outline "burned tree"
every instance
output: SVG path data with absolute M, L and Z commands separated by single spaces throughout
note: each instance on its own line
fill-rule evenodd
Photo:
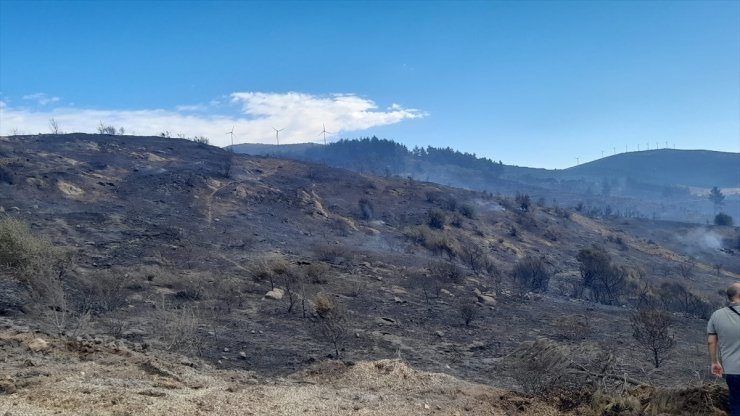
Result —
M 671 320 L 667 313 L 657 308 L 645 307 L 639 309 L 633 313 L 630 319 L 633 332 L 633 336 L 641 346 L 645 347 L 650 353 L 655 368 L 658 368 L 664 362 L 666 354 L 675 346 L 675 340 L 673 335 L 670 330 Z

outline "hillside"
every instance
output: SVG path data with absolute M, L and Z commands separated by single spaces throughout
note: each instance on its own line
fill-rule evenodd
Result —
M 563 207 L 539 206 L 536 203 L 414 180 L 371 176 L 305 162 L 240 155 L 178 138 L 86 135 L 19 136 L 0 139 L 0 211 L 7 218 L 29 224 L 31 234 L 50 240 L 53 247 L 70 254 L 63 264 L 33 269 L 44 286 L 42 291 L 20 279 L 4 278 L 0 283 L 0 313 L 6 316 L 5 339 L 20 337 L 18 341 L 3 341 L 15 381 L 25 373 L 23 352 L 30 333 L 51 341 L 54 353 L 31 356 L 34 371 L 52 374 L 63 361 L 73 387 L 81 370 L 91 375 L 104 371 L 96 365 L 108 362 L 112 369 L 132 370 L 114 356 L 148 357 L 165 361 L 146 381 L 132 374 L 122 381 L 109 378 L 110 385 L 125 385 L 124 402 L 130 403 L 129 389 L 144 397 L 150 410 L 179 395 L 180 384 L 197 391 L 190 398 L 211 411 L 222 401 L 225 379 L 244 386 L 235 389 L 268 398 L 290 390 L 291 394 L 332 397 L 342 391 L 342 382 L 357 383 L 351 397 L 391 396 L 390 404 L 404 401 L 383 389 L 357 380 L 381 369 L 379 377 L 410 380 L 408 409 L 429 404 L 428 413 L 455 414 L 470 409 L 472 414 L 499 414 L 483 410 L 485 403 L 502 402 L 500 414 L 528 413 L 529 405 L 555 413 L 581 411 L 594 397 L 576 399 L 571 393 L 534 398 L 520 394 L 544 389 L 530 384 L 525 360 L 527 344 L 543 337 L 572 362 L 570 365 L 591 368 L 601 363 L 606 370 L 600 381 L 610 391 L 632 390 L 641 383 L 672 388 L 700 381 L 709 383 L 703 347 L 706 312 L 721 302 L 717 290 L 740 278 L 739 228 L 664 224 L 655 233 L 647 235 L 651 223 L 636 219 L 591 218 Z M 690 293 L 691 305 L 667 305 L 680 319 L 674 319 L 676 346 L 660 368 L 651 369 L 650 355 L 631 337 L 630 312 L 643 299 L 666 296 L 678 282 Z M 606 302 L 582 287 L 578 252 L 599 245 L 626 279 L 622 291 Z M 0 404 L 52 390 L 54 381 L 37 374 L 30 384 L 15 383 Z M 532 286 L 514 278 L 516 266 L 540 265 L 549 279 L 544 286 Z M 715 244 L 697 250 L 693 245 L 676 243 L 676 236 L 710 235 Z M 446 404 L 432 400 L 438 380 L 459 387 Z M 27 404 L 30 414 L 64 407 L 59 398 Z M 83 376 L 85 388 L 101 400 L 111 400 L 107 388 Z M 133 352 L 101 352 L 94 346 L 118 340 Z M 193 387 L 189 383 L 199 377 L 213 377 L 214 389 Z M 93 348 L 72 358 L 62 352 L 69 341 L 75 347 Z M 335 380 L 323 372 L 335 365 L 351 367 Z M 349 407 L 347 391 L 331 401 Z M 392 358 L 403 364 L 365 364 Z M 564 387 L 583 381 L 554 379 Z M 256 415 L 287 402 L 254 409 Z M 274 414 L 294 414 L 278 406 Z M 315 411 L 316 414 L 332 414 L 332 408 Z M 184 374 L 173 382 L 168 374 Z M 84 407 L 84 399 L 69 403 Z
M 236 152 L 315 162 L 368 174 L 405 177 L 473 190 L 485 191 L 512 196 L 518 193 L 526 193 L 551 205 L 584 206 L 591 216 L 645 218 L 696 223 L 711 223 L 716 212 L 706 196 L 709 189 L 716 186 L 722 189 L 727 197 L 721 210 L 736 218 L 740 218 L 740 154 L 695 150 L 674 150 L 668 149 L 625 153 L 607 157 L 563 170 L 552 170 L 511 166 L 451 149 L 421 148 L 409 149 L 391 140 L 372 139 L 344 140 L 327 145 L 307 144 L 279 146 L 248 144 L 235 146 Z
M 704 188 L 709 188 L 716 186 L 722 188 L 740 188 L 740 153 L 733 153 L 699 150 L 683 150 L 661 149 L 636 152 L 623 153 L 579 165 L 560 171 L 560 176 L 568 178 L 575 178 L 582 176 L 597 178 L 624 178 L 631 177 L 646 182 L 659 185 L 679 185 Z

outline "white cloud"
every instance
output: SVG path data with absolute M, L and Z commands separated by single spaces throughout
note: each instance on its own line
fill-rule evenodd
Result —
M 55 97 L 49 96 L 44 93 L 34 93 L 36 94 L 31 94 L 21 97 L 25 100 L 33 101 L 42 106 L 60 101 L 60 97 Z
M 208 106 L 196 104 L 198 105 L 179 105 L 175 107 L 176 111 L 181 112 L 199 112 L 206 111 Z
M 226 133 L 235 127 L 235 140 L 240 143 L 249 142 L 274 143 L 274 128 L 284 129 L 280 134 L 280 144 L 313 141 L 319 141 L 322 124 L 336 135 L 351 132 L 358 132 L 374 127 L 398 123 L 404 120 L 424 117 L 428 114 L 420 110 L 404 108 L 395 103 L 385 111 L 379 111 L 377 105 L 371 100 L 351 94 L 339 94 L 320 96 L 294 92 L 284 93 L 238 92 L 230 95 L 231 105 L 241 108 L 241 113 L 235 116 L 206 113 L 210 105 L 183 105 L 171 110 L 156 109 L 150 110 L 104 110 L 61 107 L 50 109 L 30 109 L 11 106 L 7 104 L 0 106 L 0 134 L 8 135 L 13 131 L 31 134 L 49 131 L 48 122 L 53 117 L 59 124 L 61 130 L 69 132 L 95 132 L 100 122 L 133 131 L 141 135 L 155 135 L 165 131 L 190 137 L 198 135 L 209 137 L 213 144 L 224 146 L 231 143 Z

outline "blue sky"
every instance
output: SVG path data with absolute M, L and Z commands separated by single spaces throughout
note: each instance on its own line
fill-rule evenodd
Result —
M 280 142 L 319 141 L 323 122 L 333 139 L 377 135 L 413 145 L 447 146 L 521 166 L 563 168 L 617 152 L 668 146 L 740 152 L 740 1 L 656 1 L 387 2 L 103 1 L 0 1 L 0 134 L 49 132 L 48 120 L 53 117 L 64 131 L 93 131 L 101 121 L 137 134 L 205 135 L 218 146 L 230 143 L 226 132 L 235 126 L 236 142 L 275 142 L 273 127 L 282 128 Z

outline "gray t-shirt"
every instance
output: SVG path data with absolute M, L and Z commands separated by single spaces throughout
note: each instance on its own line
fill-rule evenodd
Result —
M 719 352 L 725 374 L 732 374 L 736 375 L 740 374 L 740 316 L 734 312 L 727 306 L 714 312 L 710 318 L 707 327 L 707 331 L 709 335 L 717 335 L 718 339 Z M 740 304 L 732 304 L 735 310 L 740 312 Z

